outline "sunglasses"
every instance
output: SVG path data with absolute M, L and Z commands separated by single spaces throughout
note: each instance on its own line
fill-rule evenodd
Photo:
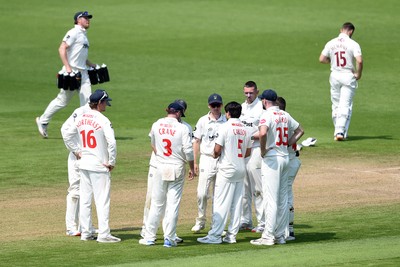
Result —
M 81 18 L 82 17 L 88 17 L 89 15 L 90 14 L 86 11 L 84 12 L 79 15 L 78 15 L 77 19 Z
M 99 102 L 100 102 L 105 99 L 108 98 L 108 95 L 104 90 L 103 95 L 100 99 Z
M 222 106 L 222 104 L 218 103 L 212 103 L 209 105 L 213 108 L 218 108 Z

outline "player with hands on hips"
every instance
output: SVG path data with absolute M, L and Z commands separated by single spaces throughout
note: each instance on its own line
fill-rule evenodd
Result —
M 258 91 L 256 83 L 253 81 L 249 81 L 244 84 L 243 91 L 246 99 L 242 106 L 242 111 L 240 119 L 251 136 L 252 144 L 252 151 L 250 157 L 246 158 L 246 170 L 247 170 L 244 182 L 244 189 L 242 202 L 243 206 L 240 230 L 251 230 L 258 233 L 263 232 L 265 225 L 264 210 L 262 192 L 261 167 L 260 146 L 259 141 L 258 130 L 259 120 L 264 110 L 261 101 L 258 97 Z M 253 228 L 252 215 L 252 207 L 253 201 L 258 225 Z
M 216 176 L 213 213 L 212 220 L 212 226 L 207 236 L 197 239 L 199 243 L 216 244 L 224 242 L 229 243 L 236 243 L 236 236 L 239 230 L 241 213 L 242 208 L 243 184 L 244 178 L 246 174 L 246 167 L 245 158 L 251 155 L 251 140 L 246 128 L 242 123 L 239 118 L 241 114 L 242 106 L 236 102 L 230 102 L 225 107 L 226 116 L 228 121 L 219 127 L 219 134 L 215 141 L 214 152 L 214 158 L 219 158 L 218 167 L 218 171 Z M 228 214 L 230 217 L 230 223 L 225 237 L 221 241 L 221 237 L 228 220 Z
M 87 71 L 88 67 L 93 67 L 97 66 L 88 59 L 89 43 L 87 36 L 87 31 L 90 26 L 90 20 L 93 16 L 86 11 L 79 11 L 74 16 L 75 27 L 67 32 L 62 41 L 59 48 L 59 55 L 63 65 L 61 73 L 81 73 L 80 88 L 76 90 L 70 90 L 61 88 L 56 98 L 51 101 L 42 115 L 36 118 L 37 127 L 40 134 L 43 138 L 48 138 L 47 126 L 54 115 L 57 112 L 68 105 L 74 94 L 79 93 L 80 107 L 88 103 L 91 92 L 91 86 L 89 76 Z
M 80 186 L 80 215 L 79 217 L 82 231 L 81 236 L 81 241 L 96 240 L 91 231 L 92 220 L 91 216 L 92 206 L 92 197 L 94 197 L 96 207 L 98 223 L 98 234 L 97 241 L 101 243 L 111 243 L 120 242 L 121 239 L 111 235 L 109 224 L 111 177 L 111 172 L 114 168 L 116 161 L 117 149 L 115 137 L 111 122 L 102 113 L 106 111 L 106 107 L 111 105 L 109 101 L 111 101 L 106 91 L 100 89 L 91 94 L 89 102 L 90 110 L 77 117 L 73 127 L 69 128 L 65 133 L 65 143 L 69 150 L 79 158 L 78 165 L 81 173 Z M 76 140 L 76 136 L 79 136 L 79 144 Z
M 199 119 L 196 125 L 193 135 L 194 136 L 193 143 L 195 170 L 198 175 L 197 200 L 198 206 L 198 216 L 195 225 L 192 227 L 191 232 L 198 233 L 205 228 L 207 203 L 211 189 L 214 193 L 214 187 L 217 170 L 217 164 L 218 160 L 213 157 L 214 152 L 215 140 L 219 135 L 218 129 L 222 124 L 226 122 L 226 117 L 221 112 L 221 108 L 223 103 L 222 98 L 219 94 L 214 93 L 209 96 L 208 101 L 208 107 L 210 111 Z
M 285 244 L 289 233 L 289 221 L 288 196 L 287 192 L 288 184 L 288 169 L 289 159 L 287 147 L 295 144 L 304 133 L 299 123 L 290 116 L 287 112 L 280 110 L 276 103 L 277 95 L 274 90 L 269 89 L 264 91 L 260 97 L 266 110 L 261 117 L 259 127 L 260 149 L 262 160 L 261 170 L 263 185 L 263 195 L 264 199 L 266 223 L 261 238 L 255 240 L 251 240 L 250 244 L 257 245 L 264 245 Z M 289 138 L 288 134 L 293 131 L 293 135 Z
M 345 140 L 348 136 L 348 131 L 352 114 L 353 100 L 358 84 L 357 80 L 361 79 L 363 67 L 363 60 L 360 45 L 355 41 L 352 38 L 355 28 L 353 24 L 349 22 L 345 22 L 341 28 L 339 36 L 329 41 L 325 46 L 321 53 L 319 60 L 322 63 L 331 65 L 331 73 L 329 78 L 332 107 L 332 118 L 335 129 L 334 130 L 334 140 L 339 141 Z
M 164 213 L 163 223 L 162 224 L 164 236 L 164 247 L 173 247 L 177 246 L 176 237 L 176 229 L 178 218 L 180 202 L 182 197 L 185 174 L 185 163 L 188 162 L 190 168 L 188 178 L 191 181 L 195 176 L 192 145 L 188 127 L 180 122 L 180 118 L 185 116 L 183 106 L 173 101 L 166 109 L 167 116 L 153 123 L 150 134 L 152 147 L 157 159 L 157 169 L 153 180 L 150 210 L 145 225 L 145 237 L 139 240 L 139 244 L 146 245 L 155 245 L 156 236 L 161 217 Z

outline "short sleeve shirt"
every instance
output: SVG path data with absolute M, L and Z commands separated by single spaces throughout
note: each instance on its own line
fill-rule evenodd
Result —
M 194 138 L 201 140 L 200 147 L 200 152 L 202 155 L 213 156 L 214 148 L 215 144 L 215 140 L 219 135 L 219 127 L 227 121 L 225 115 L 221 115 L 217 120 L 212 119 L 208 114 L 199 119 L 196 125 L 195 129 L 193 133 Z
M 330 58 L 331 71 L 336 72 L 344 72 L 346 73 L 353 72 L 355 68 L 354 65 L 354 58 L 362 55 L 360 46 L 357 42 L 352 39 L 346 34 L 340 33 L 338 37 L 331 40 L 326 44 L 321 54 L 325 56 Z
M 293 131 L 299 127 L 299 123 L 290 116 L 290 114 L 282 110 L 280 110 L 278 106 L 274 106 L 267 109 L 263 114 L 260 119 L 260 126 L 268 126 L 267 137 L 266 148 L 272 148 L 267 152 L 266 156 L 288 156 L 288 149 L 287 149 L 289 138 L 289 132 Z
M 68 45 L 67 52 L 67 56 L 69 64 L 72 68 L 76 68 L 84 71 L 87 67 L 86 62 L 88 58 L 89 42 L 87 36 L 87 31 L 79 25 L 75 25 L 75 27 L 68 31 L 62 40 Z

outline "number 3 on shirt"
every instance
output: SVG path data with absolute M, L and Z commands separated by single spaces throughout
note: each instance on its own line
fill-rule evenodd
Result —
M 96 137 L 93 135 L 94 131 L 95 130 L 92 130 L 88 131 L 87 136 L 85 130 L 82 130 L 80 133 L 82 137 L 82 143 L 83 147 L 95 148 L 97 145 Z
M 282 145 L 287 146 L 288 144 L 288 127 L 284 127 L 282 128 L 277 128 L 277 138 L 279 139 L 276 143 L 277 146 L 281 146 Z
M 172 147 L 171 149 L 172 144 L 170 140 L 168 139 L 164 139 L 162 140 L 164 144 L 165 143 L 164 149 L 165 147 L 166 152 L 162 153 L 166 156 L 171 156 L 172 154 Z

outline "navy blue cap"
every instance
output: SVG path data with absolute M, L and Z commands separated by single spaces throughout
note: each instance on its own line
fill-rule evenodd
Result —
M 174 102 L 170 104 L 169 103 L 168 110 L 174 112 L 180 111 L 181 113 L 181 117 L 185 117 L 184 112 L 184 107 L 180 104 L 176 102 Z
M 208 99 L 208 104 L 216 103 L 221 104 L 223 103 L 222 98 L 219 94 L 213 93 L 215 94 L 210 95 Z
M 270 89 L 266 89 L 268 90 L 264 90 L 260 97 L 260 99 L 265 99 L 269 101 L 276 101 L 277 99 L 277 94 L 274 90 Z
M 91 94 L 89 99 L 90 101 L 90 103 L 98 103 L 106 99 L 108 107 L 112 105 L 108 102 L 112 100 L 108 95 L 106 91 L 101 89 L 97 89 L 94 93 Z
M 74 21 L 78 21 L 76 20 L 79 19 L 81 17 L 85 17 L 91 19 L 93 16 L 86 11 L 79 11 L 81 12 L 77 12 L 74 16 Z

